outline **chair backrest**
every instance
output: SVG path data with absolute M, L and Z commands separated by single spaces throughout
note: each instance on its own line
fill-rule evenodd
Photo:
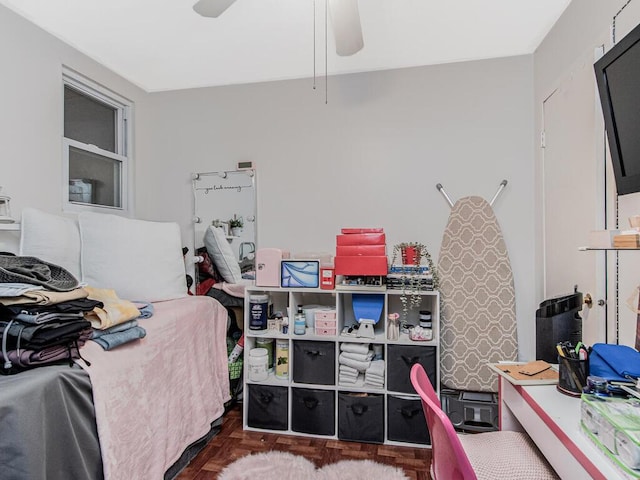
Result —
M 477 480 L 475 473 L 450 420 L 441 408 L 440 402 L 422 365 L 416 364 L 412 367 L 410 376 L 412 384 L 420 397 L 430 433 L 432 448 L 432 470 L 435 480 Z
M 414 387 L 419 394 L 418 387 L 440 408 L 442 407 L 438 396 L 424 368 L 421 364 L 417 363 L 412 366 L 410 373 L 410 378 Z

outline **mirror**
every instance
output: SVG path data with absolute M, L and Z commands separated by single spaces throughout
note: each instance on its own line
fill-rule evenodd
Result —
M 256 177 L 254 169 L 233 171 L 196 173 L 192 174 L 192 181 L 194 200 L 194 227 L 195 255 L 204 245 L 203 237 L 208 227 L 212 225 L 223 230 L 239 265 L 244 278 L 251 279 L 255 278 L 256 222 Z

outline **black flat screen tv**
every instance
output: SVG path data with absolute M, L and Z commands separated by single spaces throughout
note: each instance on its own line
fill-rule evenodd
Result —
M 640 24 L 611 48 L 594 66 L 613 167 L 618 195 L 640 192 Z

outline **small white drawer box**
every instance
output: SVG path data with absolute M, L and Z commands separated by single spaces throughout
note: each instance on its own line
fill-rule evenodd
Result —
M 330 336 L 335 336 L 336 334 L 336 330 L 335 326 L 332 328 L 326 328 L 318 327 L 316 324 L 315 330 L 315 334 L 317 335 Z
M 315 327 L 318 328 L 331 328 L 336 329 L 336 321 L 335 319 L 333 320 L 316 320 L 315 323 Z
M 336 311 L 334 310 L 316 310 L 315 313 L 315 317 L 314 317 L 316 322 L 326 320 L 334 320 L 335 322 L 336 316 Z

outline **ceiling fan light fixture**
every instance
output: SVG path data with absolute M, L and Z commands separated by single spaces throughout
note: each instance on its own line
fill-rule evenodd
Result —
M 195 4 L 193 6 L 193 10 L 202 16 L 216 18 L 229 8 L 236 0 L 200 0 Z
M 364 46 L 363 36 L 362 31 L 358 6 L 358 0 L 328 0 L 329 6 L 336 47 L 336 53 L 340 56 L 349 56 L 354 54 L 361 50 Z

